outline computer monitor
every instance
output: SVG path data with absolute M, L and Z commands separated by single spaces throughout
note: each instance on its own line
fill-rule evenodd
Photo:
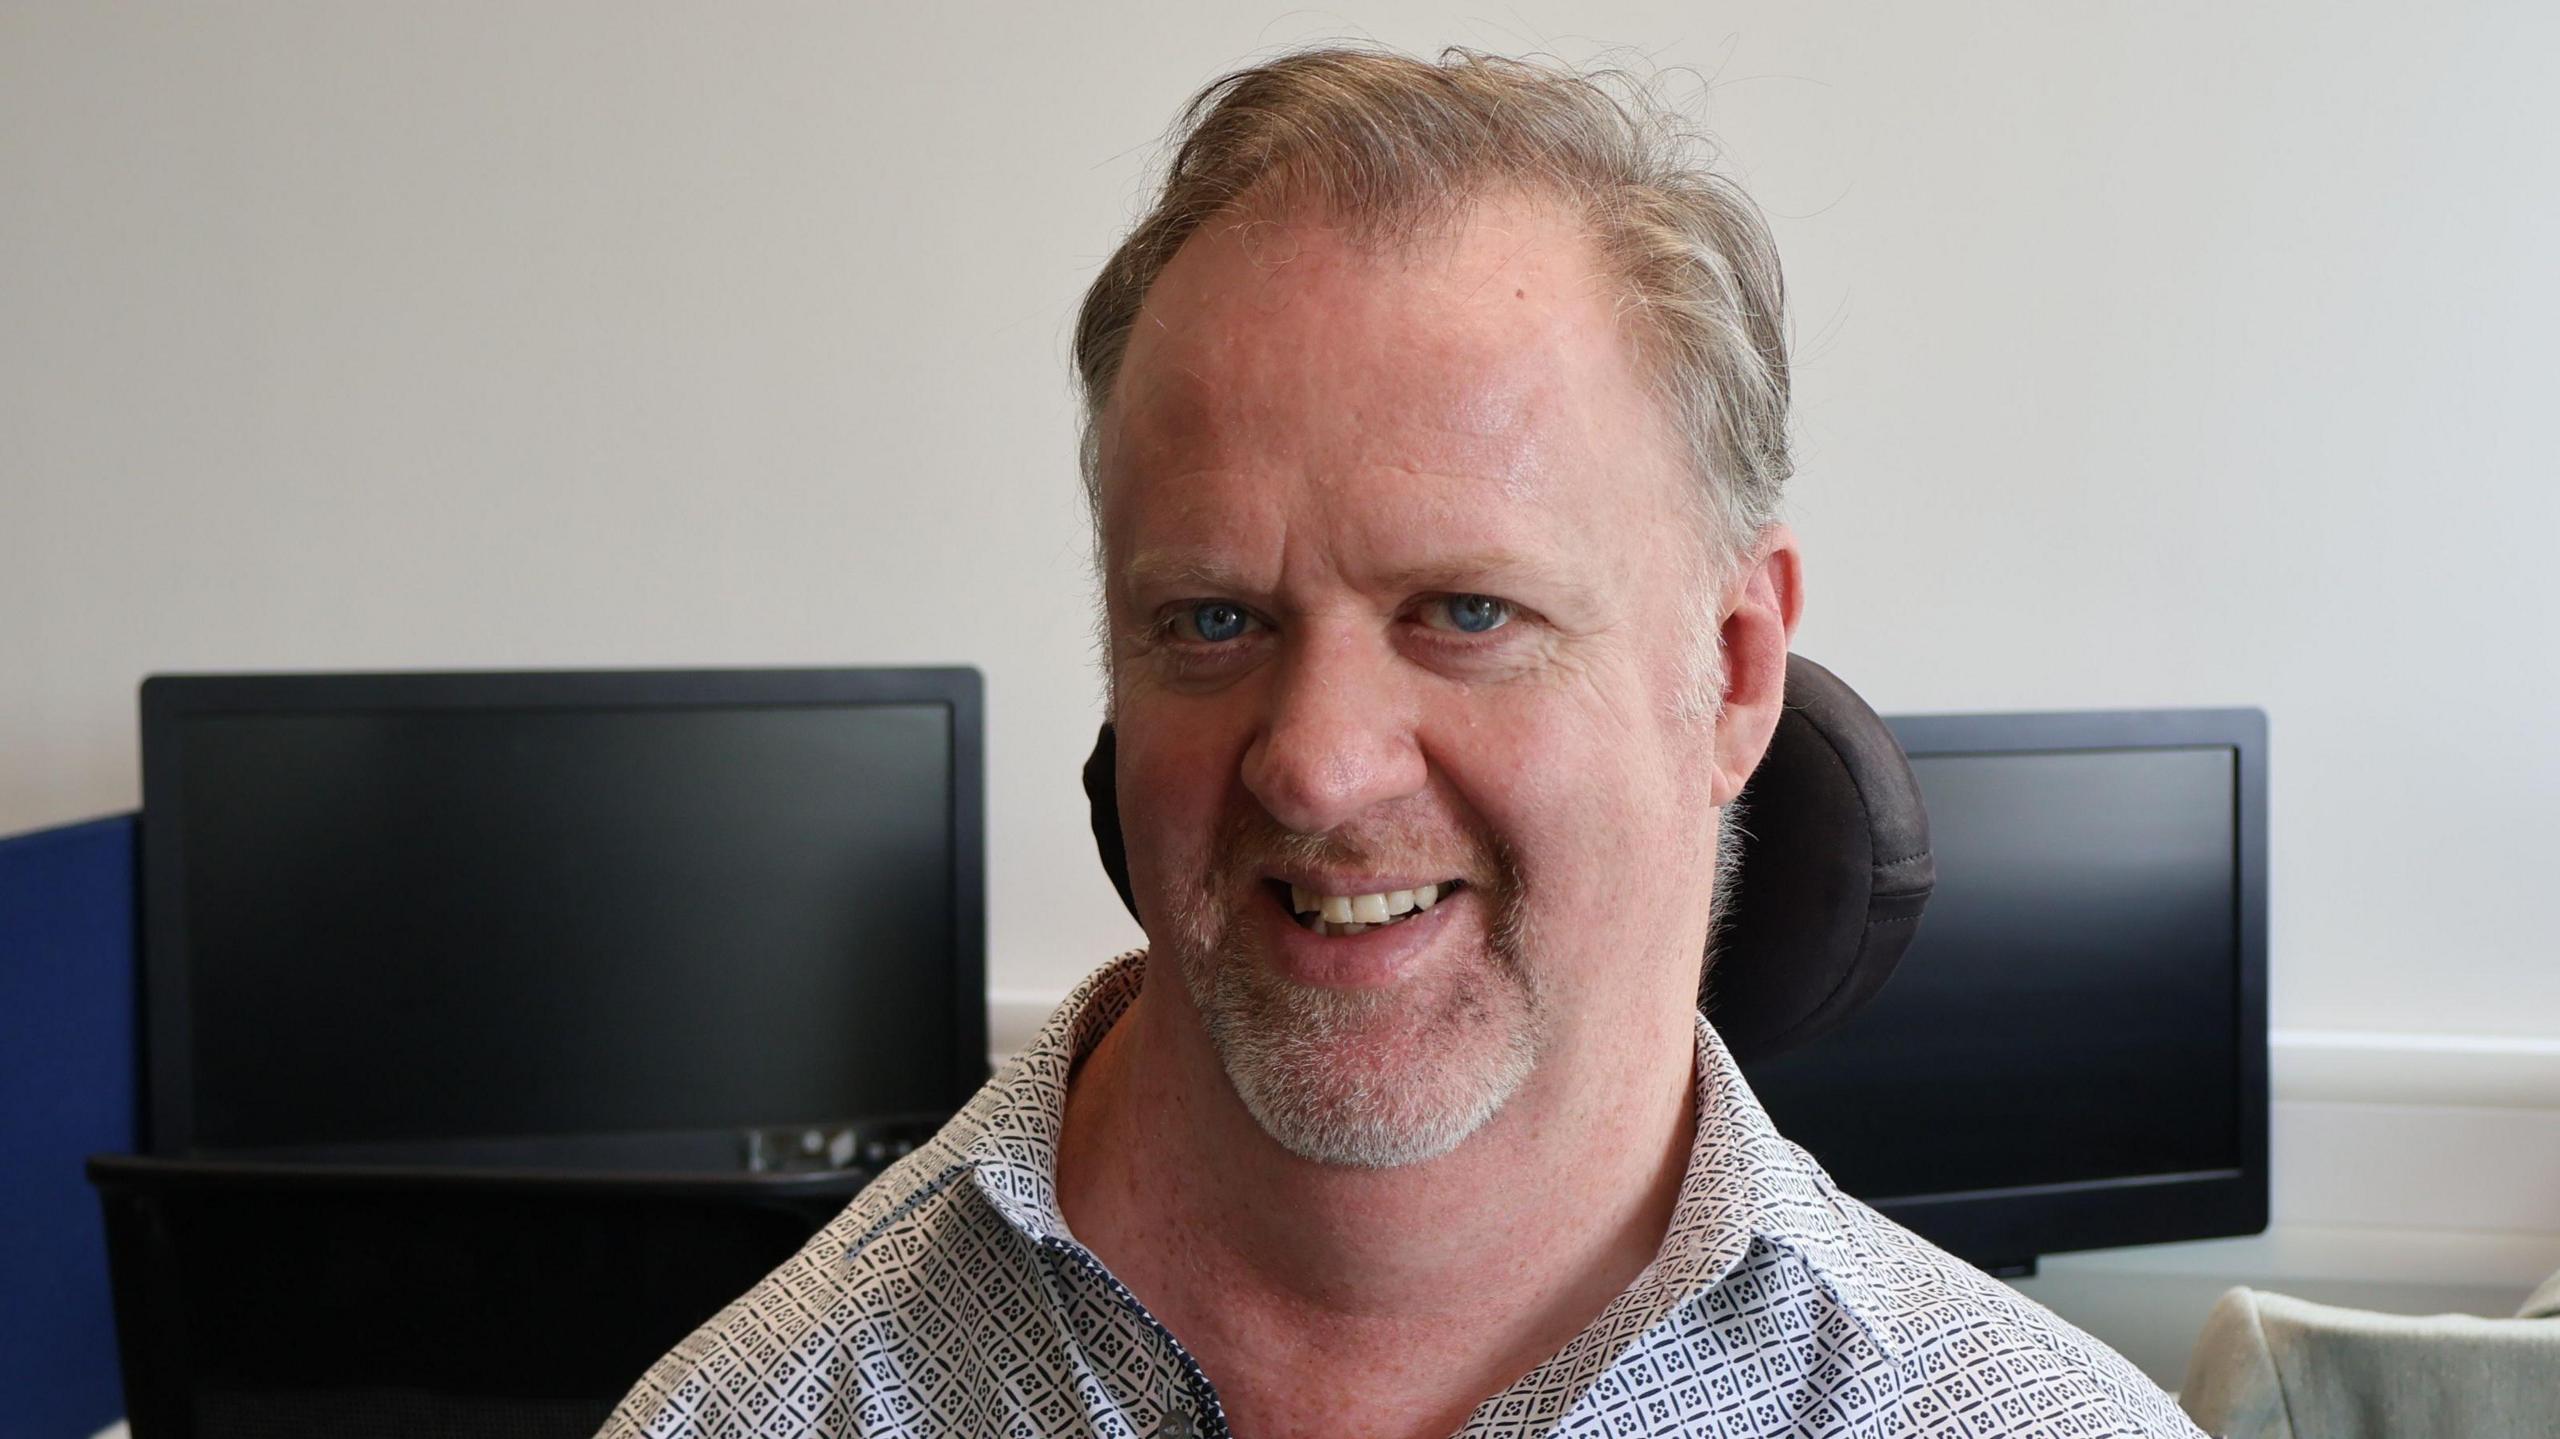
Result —
M 159 676 L 142 685 L 147 1144 L 152 1153 L 678 1170 L 740 1167 L 755 1132 L 954 1111 L 985 1077 L 982 688 L 974 669 L 937 669 Z
M 2000 1272 L 2027 1272 L 2041 1253 L 2259 1232 L 2267 1221 L 2266 724 L 2257 709 L 1907 717 L 1887 720 L 1908 754 L 1926 804 L 1938 883 L 1917 933 L 1893 975 L 1868 1006 L 1828 1037 L 1749 1067 L 1748 1078 L 1782 1132 L 1806 1147 L 1848 1192 L 1956 1253 Z

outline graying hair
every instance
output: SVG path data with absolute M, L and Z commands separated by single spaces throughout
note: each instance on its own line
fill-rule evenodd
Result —
M 1253 206 L 1310 205 L 1362 244 L 1395 246 L 1462 219 L 1476 198 L 1505 187 L 1552 195 L 1576 206 L 1621 287 L 1619 301 L 1659 399 L 1682 433 L 1709 548 L 1698 588 L 1711 592 L 1774 518 L 1791 463 L 1786 434 L 1790 386 L 1781 271 L 1773 238 L 1758 208 L 1735 185 L 1711 172 L 1713 145 L 1647 81 L 1617 68 L 1586 71 L 1450 48 L 1436 62 L 1379 50 L 1324 48 L 1295 53 L 1221 77 L 1192 97 L 1172 131 L 1172 155 L 1155 202 L 1086 291 L 1074 335 L 1074 360 L 1084 408 L 1080 466 L 1098 537 L 1100 425 L 1146 292 L 1187 240 L 1209 220 Z M 1713 663 L 1693 680 L 1722 685 Z

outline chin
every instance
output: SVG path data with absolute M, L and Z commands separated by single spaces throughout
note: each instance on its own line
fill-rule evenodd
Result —
M 1306 983 L 1285 976 L 1232 926 L 1219 944 L 1181 947 L 1183 981 L 1235 1093 L 1265 1133 L 1290 1154 L 1318 1164 L 1375 1170 L 1426 1163 L 1454 1151 L 1495 1117 L 1535 1071 L 1544 1045 L 1544 1010 L 1519 967 L 1481 959 L 1381 988 L 1348 988 Z

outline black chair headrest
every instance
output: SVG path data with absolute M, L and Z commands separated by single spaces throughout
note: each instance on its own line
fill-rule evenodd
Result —
M 1856 693 L 1821 665 L 1791 653 L 1782 712 L 1767 752 L 1739 799 L 1743 865 L 1713 943 L 1700 1003 L 1737 1059 L 1745 1063 L 1801 1046 L 1837 1028 L 1884 985 L 1913 935 L 1935 882 L 1925 809 L 1907 758 L 1888 726 Z
M 1768 751 L 1743 793 L 1740 812 L 1741 870 L 1714 938 L 1701 989 L 1701 1006 L 1738 1060 L 1747 1062 L 1795 1048 L 1837 1028 L 1884 984 L 1915 931 L 1934 882 L 1925 811 L 1906 758 L 1885 722 L 1829 670 L 1790 654 L 1784 705 Z M 1114 733 L 1105 723 L 1082 773 L 1103 866 L 1133 917 L 1136 913 L 1117 807 Z

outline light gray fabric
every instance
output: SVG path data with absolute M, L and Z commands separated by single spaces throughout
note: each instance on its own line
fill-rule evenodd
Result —
M 2400 1316 L 2337 1307 L 2236 1287 L 2215 1304 L 2193 1353 L 2179 1400 L 2199 1427 L 2221 1439 L 2547 1439 L 2560 1432 L 2560 1318 L 2489 1319 L 2466 1315 Z M 2560 1301 L 2560 1277 L 2537 1296 Z
M 1085 982 L 1014 1061 L 934 1140 L 891 1167 L 806 1249 L 649 1370 L 606 1426 L 603 1439 L 947 1439 L 1228 1435 L 1216 1386 L 1183 1345 L 1069 1232 L 1055 1199 L 1055 1162 L 1071 1071 L 1137 994 L 1144 955 L 1128 955 Z M 1577 1339 L 1477 1409 L 1460 1432 L 1474 1439 L 2197 1439 L 2173 1401 L 2118 1355 L 2033 1303 L 1842 1194 L 1808 1154 L 1777 1133 L 1712 1028 L 1697 1022 L 1697 1127 L 1687 1172 L 1657 1259 Z
M 2517 1317 L 2521 1319 L 2548 1318 L 2560 1318 L 2560 1271 L 2548 1278 L 2530 1295 L 2519 1309 Z

